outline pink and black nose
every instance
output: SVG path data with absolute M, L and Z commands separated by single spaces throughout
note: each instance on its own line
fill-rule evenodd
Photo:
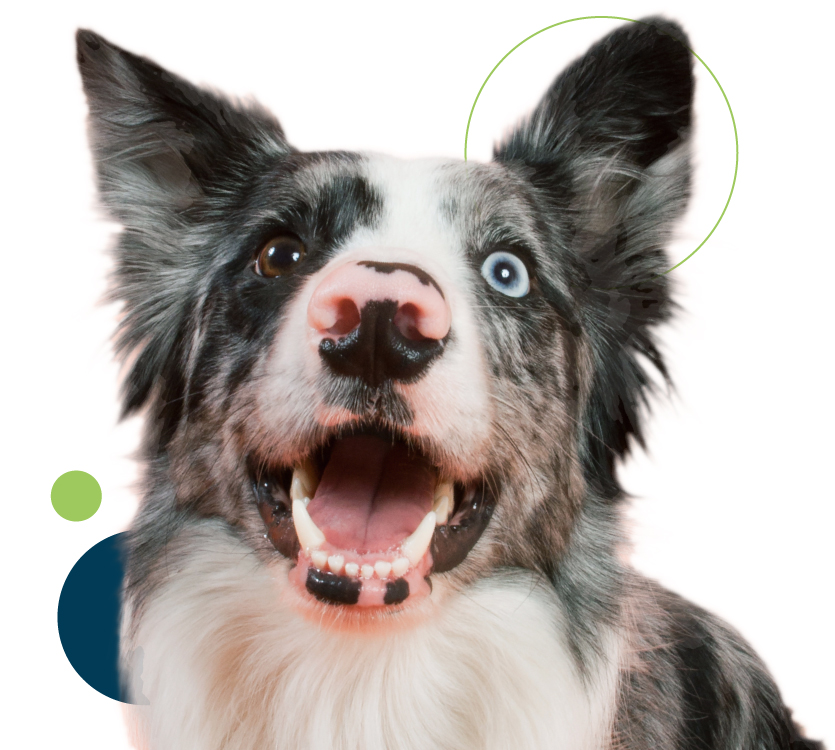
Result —
M 450 330 L 451 316 L 449 306 L 438 283 L 421 268 L 409 264 L 372 261 L 359 261 L 342 265 L 326 276 L 315 289 L 308 306 L 308 319 L 322 359 L 331 370 L 340 375 L 360 378 L 368 385 L 375 388 L 387 381 L 411 382 L 419 379 L 442 352 Z

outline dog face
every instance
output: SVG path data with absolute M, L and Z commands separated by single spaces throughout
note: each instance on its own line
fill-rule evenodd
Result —
M 207 384 L 213 401 L 228 393 L 228 405 L 211 416 L 230 452 L 228 465 L 248 465 L 245 487 L 255 485 L 261 517 L 253 520 L 253 532 L 263 531 L 264 521 L 275 549 L 297 564 L 290 578 L 321 600 L 370 606 L 395 603 L 413 606 L 429 595 L 429 573 L 471 577 L 496 564 L 534 565 L 535 557 L 518 541 L 532 524 L 560 524 L 553 538 L 567 531 L 581 482 L 572 445 L 578 395 L 565 375 L 573 343 L 559 310 L 567 307 L 567 284 L 558 264 L 550 262 L 534 210 L 532 193 L 506 166 L 478 167 L 435 162 L 409 164 L 381 158 L 346 159 L 326 155 L 306 163 L 294 176 L 295 186 L 267 199 L 267 241 L 256 240 L 260 255 L 232 278 L 235 299 L 263 299 L 240 309 L 245 328 L 260 333 L 266 316 L 273 320 L 245 366 L 252 371 L 237 390 L 230 387 L 228 374 Z M 328 246 L 316 236 L 337 232 L 297 216 L 335 221 L 327 207 L 335 203 L 343 207 L 341 239 Z M 287 245 L 293 271 L 268 278 L 259 265 Z M 306 513 L 326 538 L 301 539 L 298 515 Z M 282 210 L 280 195 L 305 196 L 306 204 Z M 537 288 L 536 266 L 549 269 L 545 294 Z M 546 491 L 568 500 L 547 512 Z M 293 286 L 285 301 L 275 293 L 278 286 Z M 306 493 L 313 497 L 306 509 L 296 504 Z M 334 187 L 359 201 L 334 196 Z M 518 462 L 522 444 L 528 465 Z
M 664 244 L 688 193 L 687 141 L 693 85 L 690 56 L 678 26 L 655 20 L 618 29 L 558 78 L 534 112 L 496 150 L 494 162 L 482 165 L 449 161 L 404 162 L 374 154 L 297 153 L 269 113 L 227 102 L 88 32 L 79 32 L 79 61 L 91 110 L 91 135 L 103 201 L 124 227 L 116 252 L 114 295 L 126 303 L 118 348 L 133 359 L 125 390 L 126 412 L 148 407 L 146 500 L 135 530 L 128 585 L 139 602 L 159 581 L 158 552 L 189 517 L 218 517 L 272 570 L 285 601 L 320 623 L 404 622 L 433 613 L 449 594 L 510 565 L 554 578 L 583 514 L 608 506 L 619 494 L 613 466 L 639 431 L 638 413 L 649 382 L 640 358 L 664 371 L 651 331 L 669 312 Z

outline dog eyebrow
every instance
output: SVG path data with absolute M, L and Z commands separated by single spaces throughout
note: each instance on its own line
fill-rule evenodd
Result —
M 357 265 L 369 267 L 380 273 L 389 274 L 399 270 L 413 274 L 425 286 L 432 285 L 440 293 L 441 297 L 445 299 L 443 292 L 438 284 L 430 275 L 420 268 L 411 264 L 394 262 L 366 261 L 360 261 Z

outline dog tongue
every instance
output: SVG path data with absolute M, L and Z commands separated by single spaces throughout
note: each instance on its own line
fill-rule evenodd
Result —
M 435 478 L 435 471 L 424 458 L 410 453 L 402 442 L 395 444 L 373 436 L 356 436 L 337 441 L 308 510 L 313 520 L 334 547 L 361 552 L 383 551 L 393 547 L 414 531 L 432 506 Z

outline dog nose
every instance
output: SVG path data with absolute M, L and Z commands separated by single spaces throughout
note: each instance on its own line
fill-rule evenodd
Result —
M 361 378 L 370 387 L 377 387 L 386 381 L 412 382 L 422 376 L 443 350 L 451 326 L 451 312 L 440 286 L 428 273 L 413 264 L 360 261 L 342 265 L 326 276 L 315 289 L 308 306 L 308 322 L 318 342 L 318 352 L 325 363 L 334 373 Z

